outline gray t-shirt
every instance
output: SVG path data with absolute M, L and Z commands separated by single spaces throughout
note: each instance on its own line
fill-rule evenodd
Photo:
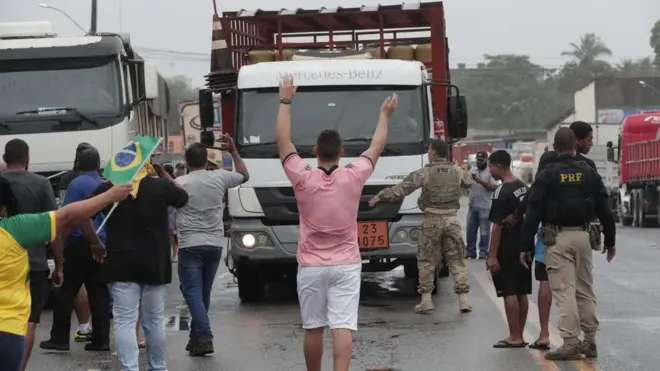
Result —
M 57 206 L 53 189 L 49 180 L 43 176 L 35 174 L 29 171 L 4 171 L 2 174 L 10 183 L 12 189 L 18 202 L 19 212 L 22 214 L 27 214 L 38 213 L 57 210 Z M 30 271 L 47 271 L 48 269 L 46 250 L 46 245 L 37 245 L 28 247 L 28 252 L 30 267 Z
M 471 186 L 469 197 L 469 207 L 480 209 L 491 209 L 493 191 L 488 190 L 480 184 L 474 182 Z M 475 173 L 479 178 L 494 185 L 497 185 L 497 183 L 490 173 L 488 169 L 480 170 L 475 166 L 469 170 L 468 174 L 471 180 Z
M 225 247 L 223 216 L 224 205 L 223 198 L 227 189 L 240 185 L 244 179 L 243 174 L 222 170 L 198 170 L 174 179 L 189 195 L 188 204 L 176 210 L 176 223 L 179 249 L 198 246 L 208 246 Z

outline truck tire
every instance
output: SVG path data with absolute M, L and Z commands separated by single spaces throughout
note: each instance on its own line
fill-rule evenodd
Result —
M 438 277 L 443 278 L 449 277 L 450 273 L 448 265 L 443 260 L 441 265 L 439 267 Z
M 632 224 L 633 227 L 640 227 L 641 225 L 641 216 L 638 203 L 639 201 L 639 194 L 636 189 L 631 192 L 631 211 L 633 215 L 633 219 Z
M 265 297 L 265 282 L 258 272 L 245 264 L 242 264 L 237 267 L 237 273 L 238 295 L 242 303 L 251 303 L 263 301 Z
M 640 216 L 640 226 L 643 228 L 649 228 L 657 226 L 658 220 L 654 218 L 649 218 L 649 214 L 647 211 L 646 204 L 645 199 L 646 201 L 646 195 L 644 190 L 640 190 L 638 194 L 639 194 L 638 205 Z
M 417 260 L 415 259 L 410 259 L 412 260 L 406 261 L 403 265 L 405 278 L 413 278 L 415 279 L 418 278 L 419 270 L 418 272 Z

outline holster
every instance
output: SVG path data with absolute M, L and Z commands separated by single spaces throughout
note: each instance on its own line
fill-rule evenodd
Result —
M 591 246 L 593 250 L 600 251 L 602 244 L 602 226 L 599 224 L 589 224 L 585 227 L 589 234 Z
M 551 246 L 556 244 L 556 238 L 558 234 L 559 230 L 556 225 L 548 224 L 544 224 L 541 228 L 539 235 L 542 242 L 545 246 Z

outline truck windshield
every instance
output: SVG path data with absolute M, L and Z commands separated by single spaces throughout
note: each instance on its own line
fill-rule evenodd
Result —
M 87 116 L 118 116 L 121 111 L 121 88 L 117 61 L 115 57 L 95 57 L 93 58 L 64 58 L 56 59 L 12 60 L 0 62 L 0 117 L 5 118 L 17 117 L 17 112 L 60 107 L 74 108 Z
M 292 111 L 292 141 L 298 146 L 315 145 L 317 136 L 324 129 L 336 129 L 344 140 L 368 139 L 372 137 L 378 121 L 381 106 L 386 96 L 397 92 L 399 99 L 398 106 L 390 121 L 388 133 L 388 143 L 395 144 L 421 143 L 428 135 L 429 109 L 425 105 L 421 86 L 307 86 L 298 88 Z M 277 110 L 280 98 L 276 88 L 243 90 L 240 100 L 240 109 L 239 124 L 237 128 L 237 143 L 244 145 L 257 145 L 261 143 L 271 143 L 275 140 L 274 133 Z

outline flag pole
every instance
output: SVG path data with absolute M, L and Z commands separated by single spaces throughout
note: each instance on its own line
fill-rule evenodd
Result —
M 140 166 L 131 179 L 128 183 L 132 183 L 134 179 L 150 158 L 160 144 L 164 140 L 161 136 L 156 144 L 149 153 L 143 160 Z M 118 202 L 115 202 L 111 209 L 105 217 L 102 223 L 96 231 L 97 235 L 105 225 L 107 221 L 114 211 L 118 205 Z M 132 140 L 129 144 L 133 142 Z

